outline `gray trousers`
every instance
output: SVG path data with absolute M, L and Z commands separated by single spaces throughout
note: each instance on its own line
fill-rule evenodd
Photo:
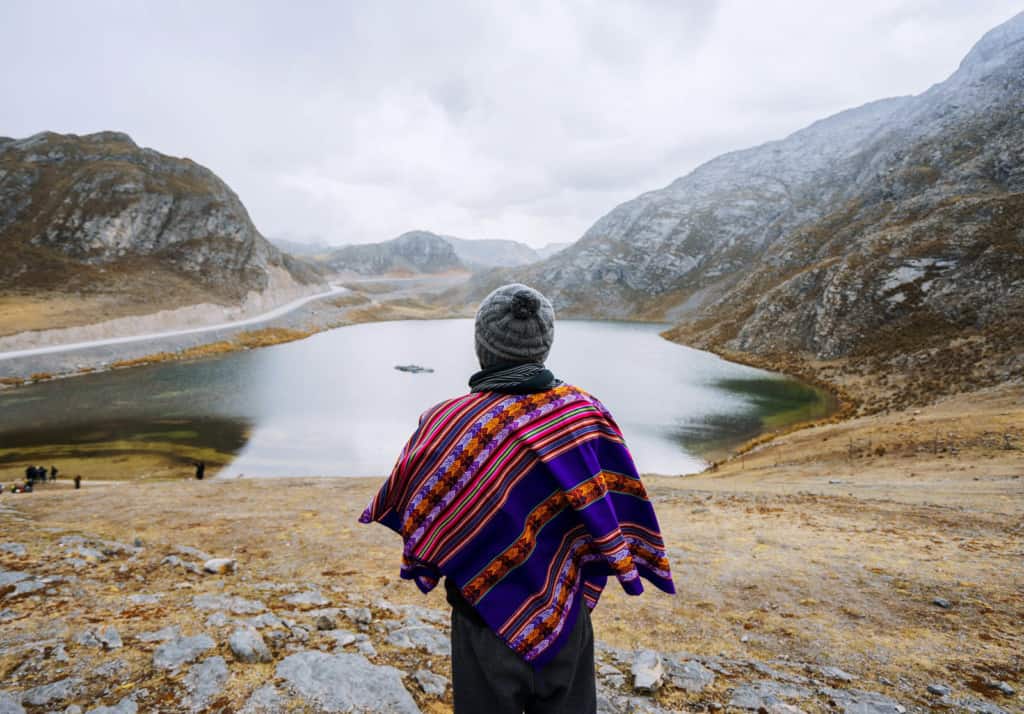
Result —
M 474 621 L 453 609 L 451 631 L 454 714 L 596 714 L 596 691 L 593 632 L 588 608 L 582 607 L 567 642 L 551 662 L 536 670 L 505 644 L 485 625 Z

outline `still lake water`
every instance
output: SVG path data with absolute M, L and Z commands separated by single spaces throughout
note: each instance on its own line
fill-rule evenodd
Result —
M 476 370 L 472 319 L 373 323 L 340 328 L 296 342 L 189 363 L 170 363 L 59 380 L 0 393 L 0 462 L 14 463 L 22 449 L 47 444 L 118 444 L 161 441 L 170 446 L 209 448 L 224 456 L 224 476 L 386 475 L 422 411 L 444 399 L 467 392 L 467 377 Z M 748 438 L 769 423 L 818 416 L 829 408 L 818 391 L 796 382 L 665 341 L 657 335 L 663 325 L 560 320 L 548 365 L 557 376 L 596 395 L 617 418 L 641 472 L 675 474 L 699 471 L 705 463 L 699 454 Z M 394 370 L 395 365 L 412 363 L 435 369 L 433 373 L 412 374 Z

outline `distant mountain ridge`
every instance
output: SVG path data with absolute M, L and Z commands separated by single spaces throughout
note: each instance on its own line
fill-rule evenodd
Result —
M 322 280 L 316 270 L 276 249 L 259 234 L 234 191 L 209 170 L 188 159 L 176 158 L 139 146 L 125 133 L 103 132 L 82 136 L 45 132 L 20 140 L 0 138 L 0 292 L 44 298 L 58 294 L 104 296 L 105 314 L 94 316 L 100 318 L 208 302 L 235 305 L 254 296 L 291 295 L 312 292 Z
M 981 382 L 1021 373 L 1022 331 L 1007 326 L 1024 324 L 1024 12 L 983 36 L 951 77 L 919 95 L 880 100 L 824 119 L 779 141 L 717 157 L 667 186 L 622 204 L 596 222 L 579 241 L 549 259 L 523 269 L 476 275 L 468 289 L 447 298 L 470 305 L 496 285 L 515 278 L 548 292 L 560 314 L 592 317 L 668 319 L 679 323 L 672 336 L 696 345 L 761 356 L 801 353 L 815 359 L 925 352 L 961 339 L 976 345 L 970 349 L 958 346 L 955 355 L 971 360 L 975 349 L 1003 356 L 985 360 Z
M 380 275 L 391 273 L 425 274 L 456 270 L 478 271 L 496 267 L 517 267 L 537 262 L 544 257 L 542 253 L 523 243 L 511 240 L 493 239 L 466 239 L 419 230 L 404 233 L 393 240 L 376 243 L 350 245 L 328 249 L 318 257 L 332 270 L 340 272 L 352 272 L 362 275 Z M 553 244 L 540 250 L 552 254 L 569 244 Z M 282 248 L 288 244 L 281 241 Z

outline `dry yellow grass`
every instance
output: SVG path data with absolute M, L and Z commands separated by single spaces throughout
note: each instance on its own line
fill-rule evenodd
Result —
M 311 335 L 313 331 L 271 327 L 253 331 L 242 332 L 231 339 L 196 346 L 177 352 L 161 352 L 130 359 L 116 361 L 110 364 L 110 368 L 119 369 L 178 360 L 185 360 L 206 358 L 241 350 L 269 346 L 303 339 Z

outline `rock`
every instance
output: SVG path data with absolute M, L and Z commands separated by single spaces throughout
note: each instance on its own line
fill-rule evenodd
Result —
M 324 597 L 318 590 L 313 589 L 308 591 L 289 595 L 283 598 L 286 603 L 302 608 L 322 607 L 330 604 L 330 600 Z
M 31 578 L 32 576 L 28 573 L 17 571 L 12 571 L 0 570 L 0 587 L 17 583 Z
M 319 615 L 315 621 L 315 626 L 318 631 L 327 631 L 336 629 L 336 624 L 333 619 L 325 615 Z
M 194 596 L 192 605 L 198 609 L 227 611 L 236 614 L 254 614 L 266 610 L 266 606 L 262 602 L 229 595 L 221 595 L 206 594 Z
M 176 554 L 188 556 L 197 560 L 206 561 L 213 559 L 213 555 L 210 554 L 197 548 L 185 545 L 175 545 L 173 549 Z
M 241 710 L 240 714 L 278 714 L 286 709 L 286 702 L 274 685 L 267 684 L 254 691 Z
M 157 669 L 175 670 L 182 665 L 195 660 L 203 653 L 215 646 L 214 640 L 207 635 L 201 634 L 196 636 L 186 637 L 178 637 L 159 646 L 155 651 L 153 657 L 153 664 Z
M 292 637 L 300 642 L 304 642 L 308 641 L 309 633 L 307 629 L 299 624 L 290 628 L 289 631 Z
M 366 641 L 365 635 L 361 636 L 349 631 L 338 629 L 324 631 L 324 634 L 331 637 L 335 640 L 335 647 L 343 647 L 356 642 L 363 641 Z M 360 637 L 364 638 L 360 641 Z
M 268 612 L 252 617 L 243 619 L 238 622 L 260 629 L 266 627 L 277 628 L 281 628 L 285 627 L 284 622 L 274 614 Z
M 124 659 L 117 659 L 101 665 L 93 670 L 93 673 L 102 680 L 125 680 L 124 675 L 130 673 L 130 666 Z
M 176 625 L 172 625 L 156 631 L 141 633 L 136 635 L 136 639 L 145 642 L 164 641 L 180 637 L 180 628 Z
M 4 691 L 0 691 L 0 714 L 25 714 L 25 710 L 20 703 L 20 698 Z
M 203 566 L 204 571 L 211 574 L 221 574 L 234 573 L 236 569 L 236 560 L 229 558 L 214 558 L 206 561 Z
M 933 695 L 943 697 L 951 694 L 952 690 L 948 685 L 942 684 L 930 684 L 926 687 L 928 692 Z
M 23 544 L 12 542 L 8 542 L 0 544 L 0 551 L 19 557 L 25 557 L 27 554 L 27 550 Z
M 371 642 L 367 640 L 368 641 L 362 641 L 357 643 L 356 648 L 360 654 L 366 657 L 374 657 L 377 655 L 377 651 Z
M 47 584 L 40 580 L 34 579 L 26 579 L 18 581 L 14 585 L 14 589 L 6 594 L 5 599 L 15 599 L 22 596 L 36 592 L 45 588 Z
M 22 703 L 37 706 L 43 706 L 55 704 L 74 697 L 81 688 L 82 680 L 74 677 L 70 677 L 55 682 L 29 689 L 22 694 Z
M 403 627 L 392 632 L 387 636 L 386 641 L 390 644 L 405 649 L 419 649 L 433 655 L 446 656 L 451 655 L 451 645 L 449 637 L 432 626 L 426 625 L 415 625 L 407 627 Z
M 110 626 L 102 630 L 88 630 L 78 634 L 75 638 L 76 643 L 84 646 L 101 648 L 108 650 L 118 649 L 124 645 L 116 628 Z
M 843 714 L 905 714 L 906 708 L 894 700 L 879 693 L 860 690 L 855 690 L 823 688 L 820 693 L 827 696 Z
M 829 666 L 819 667 L 820 673 L 826 678 L 844 682 L 850 682 L 855 681 L 857 677 L 837 667 Z
M 246 626 L 235 630 L 229 638 L 229 646 L 236 660 L 247 663 L 270 662 L 273 658 L 260 633 L 253 627 Z
M 958 699 L 953 703 L 957 711 L 962 711 L 968 714 L 1010 714 L 1007 710 L 993 703 L 972 697 Z
M 357 624 L 364 625 L 369 625 L 372 621 L 372 614 L 369 608 L 363 607 L 346 607 L 342 609 L 342 611 L 346 618 Z
M 1013 696 L 1015 692 L 1014 688 L 1007 683 L 1002 681 L 993 681 L 988 683 L 988 687 L 1001 693 L 1007 696 Z
M 102 706 L 88 710 L 87 714 L 137 714 L 138 708 L 131 695 L 120 700 L 117 704 L 110 706 Z
M 128 600 L 132 603 L 138 605 L 142 605 L 159 604 L 159 603 L 163 596 L 158 594 L 133 594 L 128 596 Z
M 796 685 L 784 684 L 769 680 L 763 680 L 750 684 L 744 684 L 734 689 L 728 705 L 737 708 L 757 711 L 762 709 L 769 710 L 777 706 L 786 704 L 786 699 L 802 699 L 810 696 L 811 692 L 807 689 Z
M 183 681 L 189 695 L 182 701 L 194 712 L 202 711 L 224 688 L 229 676 L 228 668 L 224 659 L 219 656 L 214 656 L 190 667 Z
M 942 598 L 938 597 L 931 600 L 932 604 L 944 609 L 949 609 L 953 606 L 949 600 Z
M 188 572 L 195 574 L 201 574 L 201 570 L 196 564 L 182 560 L 179 556 L 172 555 L 164 558 L 161 562 L 161 564 L 168 565 L 172 567 L 180 567 Z
M 636 653 L 631 668 L 631 673 L 633 677 L 633 685 L 636 690 L 644 692 L 654 692 L 661 686 L 665 674 L 661 656 L 653 650 L 643 650 Z
M 715 679 L 714 673 L 696 661 L 692 660 L 678 662 L 668 659 L 668 674 L 670 682 L 676 687 L 692 693 L 699 693 L 712 684 Z
M 403 685 L 400 672 L 393 667 L 373 665 L 361 655 L 345 653 L 331 655 L 316 651 L 304 651 L 289 656 L 279 663 L 275 672 L 276 676 L 284 680 L 287 687 L 310 704 L 314 704 L 326 712 L 342 712 L 357 711 L 396 714 L 419 714 L 419 709 Z
M 425 669 L 419 669 L 413 675 L 414 679 L 420 687 L 423 692 L 429 696 L 442 697 L 447 689 L 448 681 L 445 677 L 436 674 Z
M 83 711 L 81 707 L 75 704 L 73 704 L 64 709 L 63 714 L 82 714 Z
M 0 623 L 5 623 L 13 621 L 19 619 L 20 615 L 16 611 L 9 609 L 5 609 L 0 612 Z
M 206 619 L 205 624 L 208 627 L 214 627 L 218 628 L 227 626 L 232 622 L 231 618 L 224 612 L 215 612 Z

